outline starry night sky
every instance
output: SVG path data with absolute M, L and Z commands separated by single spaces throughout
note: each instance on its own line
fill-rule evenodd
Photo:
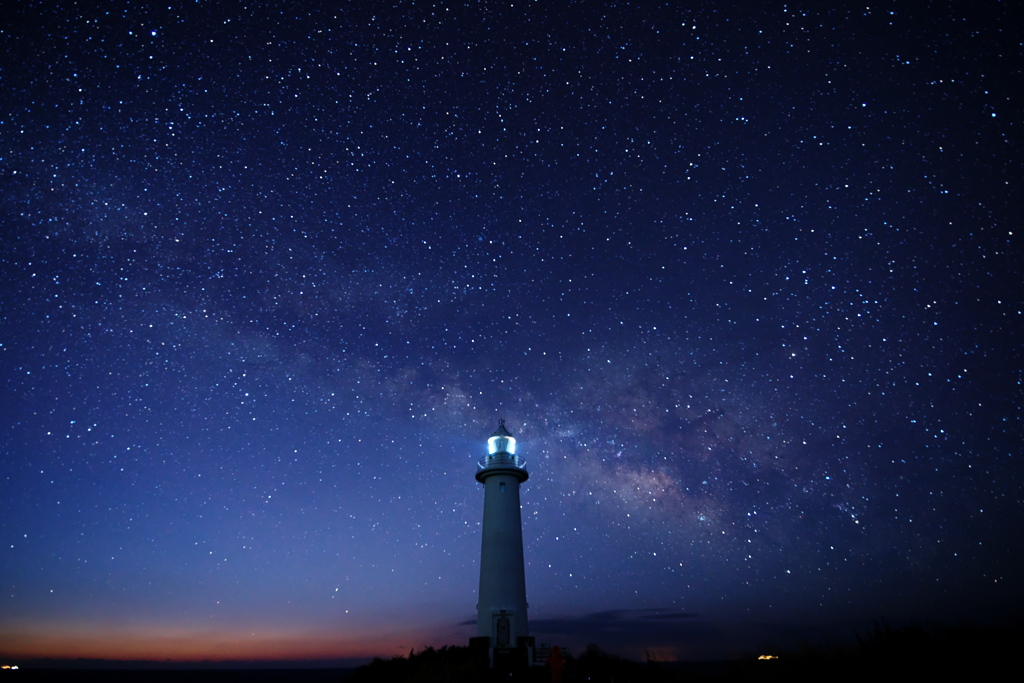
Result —
M 698 659 L 853 634 L 876 620 L 995 624 L 1024 607 L 1022 428 L 1021 41 L 1009 2 L 865 3 L 823 11 L 822 4 L 590 2 L 150 2 L 58 2 L 7 5 L 0 23 L 0 655 L 175 659 L 338 658 L 400 653 L 427 645 L 464 644 L 474 631 L 483 492 L 473 475 L 499 417 L 506 419 L 532 474 L 522 491 L 528 599 L 537 640 L 577 648 L 591 641 L 622 655 Z

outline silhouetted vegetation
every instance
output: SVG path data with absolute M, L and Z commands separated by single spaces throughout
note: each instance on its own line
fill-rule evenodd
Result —
M 376 658 L 371 663 L 357 669 L 348 681 L 355 683 L 390 681 L 397 683 L 460 683 L 464 681 L 485 681 L 490 680 L 486 651 L 482 660 L 479 651 L 468 647 L 446 646 L 439 649 L 427 648 L 418 653 L 410 652 L 409 657 L 397 657 L 389 659 Z
M 351 683 L 391 682 L 400 683 L 469 683 L 497 681 L 510 681 L 534 683 L 545 683 L 551 680 L 550 671 L 545 667 L 524 667 L 510 671 L 491 670 L 488 666 L 486 652 L 466 647 L 444 647 L 438 650 L 431 648 L 403 657 L 388 659 L 377 659 L 359 669 L 347 680 Z M 607 653 L 591 643 L 577 659 L 566 653 L 562 681 L 589 681 L 593 683 L 635 681 L 662 681 L 679 680 L 678 677 L 671 677 L 656 663 L 643 664 Z
M 914 626 L 897 629 L 881 622 L 846 646 L 808 646 L 796 652 L 782 653 L 774 660 L 758 660 L 752 657 L 744 661 L 716 665 L 649 661 L 642 663 L 609 654 L 593 643 L 576 658 L 564 652 L 563 680 L 569 683 L 658 683 L 706 681 L 718 682 L 747 681 L 790 683 L 832 681 L 861 683 L 865 680 L 974 679 L 1007 670 L 1023 636 L 1022 629 L 939 628 L 930 630 Z M 510 671 L 495 671 L 488 668 L 485 653 L 466 647 L 445 647 L 438 650 L 431 648 L 403 657 L 376 660 L 356 671 L 349 680 L 355 683 L 469 683 L 499 681 L 547 682 L 551 672 L 541 666 Z

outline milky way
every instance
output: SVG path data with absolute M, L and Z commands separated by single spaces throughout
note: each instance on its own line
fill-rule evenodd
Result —
M 137 658 L 348 658 L 463 642 L 472 634 L 483 496 L 473 471 L 500 416 L 506 419 L 532 474 L 522 492 L 528 599 L 537 639 L 577 648 L 591 641 L 623 654 L 699 658 L 794 642 L 828 630 L 844 638 L 874 619 L 996 622 L 1020 611 L 1022 506 L 1020 164 L 1020 44 L 1005 2 L 944 3 L 923 11 L 892 2 L 840 11 L 723 3 L 653 7 L 648 3 L 357 3 L 349 6 L 172 2 L 152 7 L 23 2 L 7 13 L 0 35 L 0 257 L 3 495 L 0 500 L 0 655 Z

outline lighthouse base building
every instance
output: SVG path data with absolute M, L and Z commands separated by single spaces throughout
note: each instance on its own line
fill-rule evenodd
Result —
M 477 637 L 470 640 L 471 647 L 486 648 L 491 667 L 512 668 L 533 663 L 534 640 L 529 634 L 525 581 L 519 485 L 529 479 L 524 460 L 515 454 L 515 440 L 507 430 L 502 419 L 495 433 L 488 439 L 488 454 L 479 461 L 475 478 L 485 487 L 482 537 L 477 629 Z

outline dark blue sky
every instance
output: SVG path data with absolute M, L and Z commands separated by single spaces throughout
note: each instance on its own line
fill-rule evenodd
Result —
M 876 620 L 997 624 L 1022 608 L 1021 244 L 1021 47 L 1008 2 L 877 3 L 822 10 L 819 3 L 217 3 L 21 2 L 0 22 L 0 463 L 0 655 L 180 659 L 357 657 L 467 641 L 473 630 L 483 494 L 473 472 L 499 417 L 506 418 L 532 473 L 522 492 L 528 597 L 537 640 L 577 648 L 591 641 L 620 654 L 703 659 L 852 633 Z

